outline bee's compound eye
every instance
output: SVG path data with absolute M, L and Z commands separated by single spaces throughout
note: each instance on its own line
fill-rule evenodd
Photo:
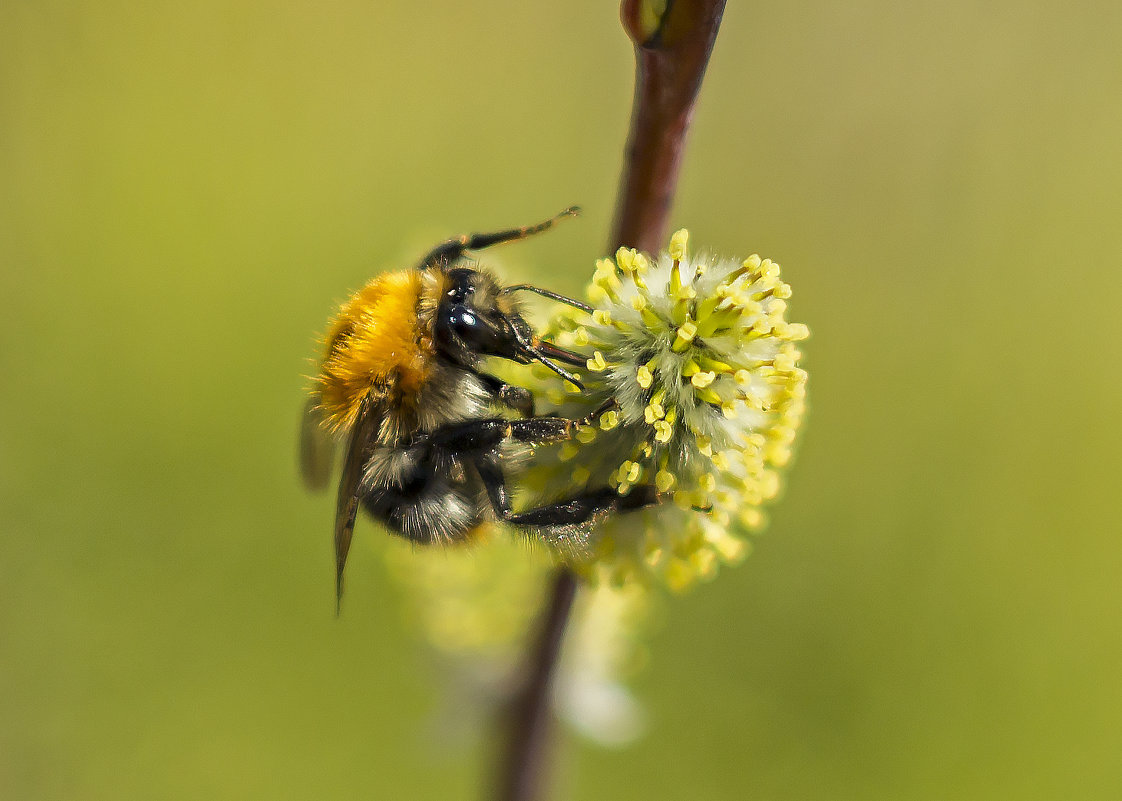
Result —
M 506 327 L 477 313 L 461 304 L 455 304 L 438 320 L 437 337 L 445 343 L 454 343 L 458 347 L 467 348 L 473 352 L 482 354 L 505 355 L 507 342 L 510 336 Z
M 473 343 L 485 327 L 480 319 L 471 310 L 460 304 L 456 304 L 445 314 L 446 327 L 457 336 Z

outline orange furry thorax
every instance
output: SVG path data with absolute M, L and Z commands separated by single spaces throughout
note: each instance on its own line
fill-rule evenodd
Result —
M 424 274 L 414 269 L 384 274 L 374 278 L 341 307 L 325 338 L 326 354 L 316 382 L 320 397 L 320 409 L 327 426 L 334 431 L 349 429 L 355 423 L 364 398 L 372 391 L 394 398 L 396 405 L 412 406 L 420 389 L 427 379 L 433 349 L 430 324 L 418 317 L 426 282 Z

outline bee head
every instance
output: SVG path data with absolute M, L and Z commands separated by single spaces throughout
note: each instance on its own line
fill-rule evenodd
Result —
M 435 344 L 444 355 L 461 366 L 472 367 L 484 356 L 496 356 L 521 363 L 538 362 L 579 387 L 584 387 L 575 375 L 559 366 L 556 362 L 577 366 L 585 365 L 584 358 L 540 339 L 523 317 L 511 293 L 526 289 L 581 308 L 588 308 L 562 296 L 532 287 L 521 285 L 503 288 L 488 274 L 468 267 L 446 270 L 443 294 L 438 305 L 433 328 Z

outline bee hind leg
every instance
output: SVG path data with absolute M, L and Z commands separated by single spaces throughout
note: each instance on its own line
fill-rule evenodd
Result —
M 530 390 L 520 386 L 509 384 L 494 376 L 476 371 L 474 374 L 478 377 L 492 396 L 502 403 L 520 414 L 525 418 L 530 418 L 534 416 L 534 398 Z
M 519 527 L 552 529 L 576 526 L 590 521 L 603 514 L 630 511 L 657 504 L 667 497 L 665 493 L 660 493 L 653 485 L 640 485 L 635 487 L 626 495 L 620 495 L 614 488 L 608 487 L 589 489 L 553 503 L 517 513 L 513 512 L 502 468 L 495 456 L 476 458 L 475 464 L 497 516 L 505 522 Z

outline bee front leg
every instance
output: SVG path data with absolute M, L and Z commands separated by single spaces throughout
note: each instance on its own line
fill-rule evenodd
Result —
M 616 406 L 615 400 L 609 398 L 591 414 L 578 420 L 552 416 L 540 416 L 511 420 L 503 418 L 482 418 L 447 424 L 417 438 L 413 443 L 419 447 L 435 447 L 469 456 L 494 451 L 502 441 L 508 439 L 531 444 L 545 444 L 563 442 L 572 438 L 580 428 L 590 425 L 604 412 Z
M 525 418 L 534 418 L 534 403 L 533 394 L 527 388 L 509 384 L 494 376 L 476 371 L 474 374 L 479 378 L 487 389 L 495 398 L 508 407 L 516 411 Z
M 445 425 L 417 439 L 417 445 L 435 447 L 466 455 L 489 452 L 497 448 L 502 441 L 509 439 L 529 443 L 544 443 L 561 442 L 571 438 L 583 421 L 576 421 L 558 417 L 533 417 L 524 419 L 486 418 Z

